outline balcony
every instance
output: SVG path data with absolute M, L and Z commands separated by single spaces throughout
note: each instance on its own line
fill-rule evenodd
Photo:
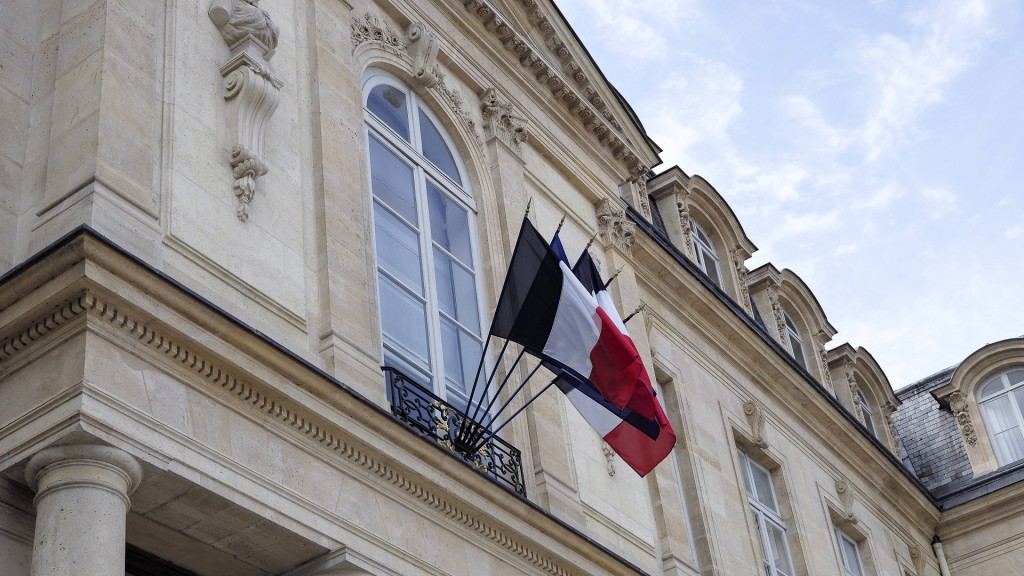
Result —
M 444 448 L 460 459 L 522 497 L 526 496 L 522 467 L 521 452 L 503 439 L 496 436 L 490 438 L 474 452 L 466 448 L 458 439 L 460 427 L 484 437 L 486 430 L 482 424 L 470 419 L 467 415 L 395 368 L 382 367 L 386 377 L 392 414 L 417 434 Z

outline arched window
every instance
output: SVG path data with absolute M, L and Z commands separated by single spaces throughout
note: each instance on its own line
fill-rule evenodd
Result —
M 720 288 L 722 288 L 722 281 L 719 260 L 712 244 L 708 236 L 692 217 L 689 222 L 691 229 L 696 240 L 695 245 L 696 259 L 697 263 L 713 283 Z
M 864 425 L 873 436 L 877 436 L 877 433 L 874 424 L 873 412 L 863 392 L 858 387 L 857 394 L 857 398 L 854 400 L 858 403 L 862 416 Z
M 807 369 L 807 362 L 805 356 L 802 338 L 793 321 L 789 314 L 783 311 L 786 333 L 785 337 L 790 351 L 794 358 L 803 368 Z
M 766 576 L 791 576 L 794 572 L 786 535 L 786 526 L 779 506 L 771 473 L 768 469 L 753 461 L 749 456 L 741 450 L 738 453 L 744 483 L 757 533 L 757 538 L 761 544 L 763 568 Z
M 978 394 L 978 403 L 1000 466 L 1024 459 L 1024 367 L 1015 367 L 993 377 L 980 388 Z
M 433 388 L 436 393 L 464 410 L 482 351 L 481 314 L 478 291 L 475 239 L 475 207 L 457 152 L 438 122 L 417 96 L 392 77 L 381 73 L 371 76 L 364 85 L 365 111 L 371 179 L 376 263 L 384 363 Z

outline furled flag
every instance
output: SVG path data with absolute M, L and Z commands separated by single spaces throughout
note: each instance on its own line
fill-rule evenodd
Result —
M 606 402 L 589 383 L 563 372 L 556 384 L 590 425 L 627 464 L 641 476 L 645 476 L 671 452 L 676 440 L 676 435 L 656 398 L 647 373 L 644 369 L 638 379 L 643 385 L 635 388 L 634 393 L 623 409 Z M 594 294 L 601 306 L 636 350 L 626 330 L 588 251 L 583 252 L 573 269 L 583 285 Z
M 490 334 L 518 343 L 532 354 L 593 384 L 602 397 L 615 406 L 622 408 L 628 404 L 638 386 L 643 386 L 639 379 L 645 371 L 642 361 L 633 345 L 575 276 L 566 263 L 559 258 L 528 219 L 524 219 L 492 323 Z

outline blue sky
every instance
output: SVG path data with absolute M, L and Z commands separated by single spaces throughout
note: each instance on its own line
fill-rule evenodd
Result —
M 658 172 L 677 163 L 686 173 L 703 175 L 727 199 L 759 250 L 748 264 L 752 269 L 768 261 L 798 273 L 815 293 L 838 332 L 830 347 L 847 341 L 872 352 L 896 389 L 958 362 L 984 344 L 1024 334 L 1024 185 L 1016 168 L 1024 167 L 1024 3 L 1008 0 L 822 2 L 797 0 L 556 0 L 559 7 L 605 73 L 633 106 L 648 132 L 664 150 Z

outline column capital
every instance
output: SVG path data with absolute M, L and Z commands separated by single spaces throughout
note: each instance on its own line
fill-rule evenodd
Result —
M 25 473 L 26 480 L 32 490 L 38 492 L 37 499 L 44 491 L 55 490 L 68 483 L 79 484 L 90 483 L 119 492 L 125 497 L 135 491 L 142 479 L 142 468 L 136 459 L 118 448 L 100 445 L 68 445 L 46 448 L 37 453 L 29 460 Z M 78 473 L 57 475 L 40 482 L 48 472 L 57 472 L 61 467 L 77 466 L 88 464 L 101 468 L 105 468 L 123 479 L 124 486 L 111 485 L 110 481 L 101 474 Z

